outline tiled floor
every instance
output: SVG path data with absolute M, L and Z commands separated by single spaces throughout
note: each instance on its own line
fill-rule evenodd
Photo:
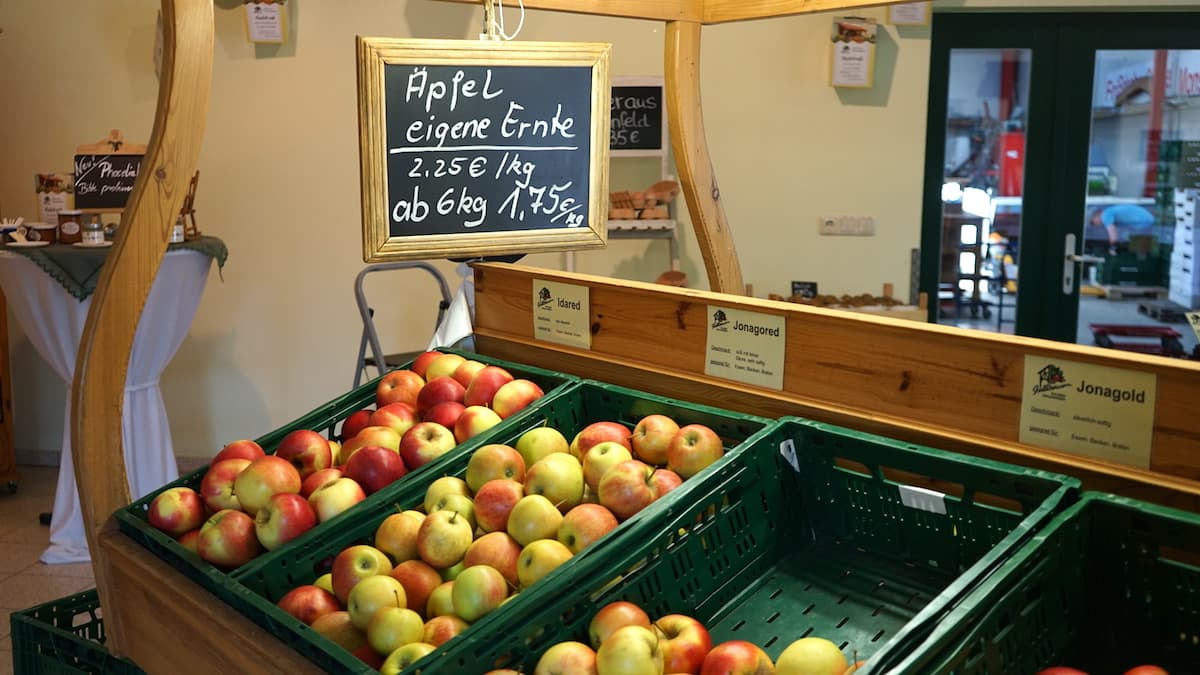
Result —
M 51 510 L 57 474 L 57 467 L 21 467 L 22 478 L 15 494 L 10 495 L 0 489 L 0 611 L 4 616 L 0 631 L 0 673 L 13 673 L 9 615 L 15 610 L 20 610 L 94 587 L 91 564 L 44 565 L 37 559 L 48 543 L 48 528 L 39 524 L 37 515 Z

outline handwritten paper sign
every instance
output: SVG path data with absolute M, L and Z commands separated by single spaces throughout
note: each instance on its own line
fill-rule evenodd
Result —
M 86 211 L 119 211 L 123 209 L 132 191 L 137 178 L 143 155 L 112 154 L 94 155 L 75 155 L 74 166 L 75 186 L 75 208 Z
M 364 257 L 368 262 L 437 256 L 460 257 L 597 247 L 605 245 L 606 224 L 609 45 L 564 43 L 515 43 L 359 38 L 361 156 L 363 181 Z
M 1025 361 L 1019 440 L 1023 443 L 1142 468 L 1149 468 L 1156 398 L 1156 378 L 1154 374 L 1040 357 L 1026 356 Z
M 708 310 L 708 323 L 706 349 L 705 374 L 766 388 L 781 390 L 783 386 L 786 338 L 786 321 L 782 316 L 709 305 Z
M 534 335 L 536 339 L 587 349 L 591 348 L 590 290 L 587 286 L 583 286 L 533 279 Z
M 610 150 L 613 156 L 657 155 L 664 150 L 664 117 L 666 105 L 664 87 L 662 78 L 627 77 L 614 79 L 610 105 Z
M 888 6 L 888 18 L 890 23 L 899 26 L 906 25 L 921 26 L 928 25 L 930 21 L 930 2 L 924 1 L 901 4 L 896 4 Z

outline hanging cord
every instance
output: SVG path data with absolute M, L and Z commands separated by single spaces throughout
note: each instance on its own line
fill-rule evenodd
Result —
M 495 28 L 502 39 L 508 41 L 516 39 L 523 27 L 525 16 L 525 9 L 523 4 L 523 0 L 518 0 L 518 4 L 520 11 L 519 22 L 517 27 L 513 34 L 509 35 L 505 29 L 505 22 L 503 8 L 503 0 L 494 0 L 496 6 L 495 17 L 494 21 L 496 24 Z

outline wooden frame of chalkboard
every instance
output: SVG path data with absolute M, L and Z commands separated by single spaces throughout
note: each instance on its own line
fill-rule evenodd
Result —
M 611 44 L 600 43 L 510 42 L 359 37 L 357 47 L 363 251 L 364 262 L 437 258 L 469 258 L 605 247 L 607 239 L 608 146 Z
M 610 155 L 614 157 L 636 157 L 661 156 L 665 154 L 668 142 L 667 129 L 666 92 L 662 76 L 626 76 L 613 78 L 610 111 Z

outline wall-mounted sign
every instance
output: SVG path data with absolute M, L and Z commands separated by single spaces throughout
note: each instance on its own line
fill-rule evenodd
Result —
M 253 43 L 276 44 L 286 44 L 287 32 L 287 15 L 286 0 L 266 0 L 260 1 L 244 0 L 245 14 L 245 27 L 248 40 Z
M 766 388 L 782 390 L 786 347 L 786 319 L 782 316 L 709 305 L 707 313 L 708 320 L 704 374 Z
M 589 287 L 541 280 L 534 278 L 532 288 L 533 296 L 534 338 L 541 340 L 587 349 L 591 348 L 590 291 Z
M 666 101 L 662 77 L 624 77 L 613 79 L 610 107 L 610 151 L 613 156 L 661 155 L 665 146 L 665 123 Z
M 92 144 L 78 145 L 74 159 L 74 188 L 75 201 L 74 208 L 88 213 L 119 212 L 123 210 L 135 184 L 146 148 L 146 144 L 133 144 L 125 141 L 119 130 L 112 130 L 108 139 Z
M 888 5 L 888 22 L 896 26 L 908 25 L 922 26 L 930 24 L 930 1 Z
M 874 19 L 859 17 L 836 17 L 833 21 L 831 39 L 831 84 L 836 87 L 867 88 L 873 86 L 873 80 L 877 33 L 877 25 Z
M 610 44 L 385 39 L 358 38 L 359 108 L 364 260 L 370 262 L 438 257 L 456 258 L 603 247 L 606 242 Z
M 1155 374 L 1026 355 L 1024 362 L 1024 376 L 1019 439 L 1023 443 L 1136 467 L 1149 469 L 1156 398 L 1156 378 Z

